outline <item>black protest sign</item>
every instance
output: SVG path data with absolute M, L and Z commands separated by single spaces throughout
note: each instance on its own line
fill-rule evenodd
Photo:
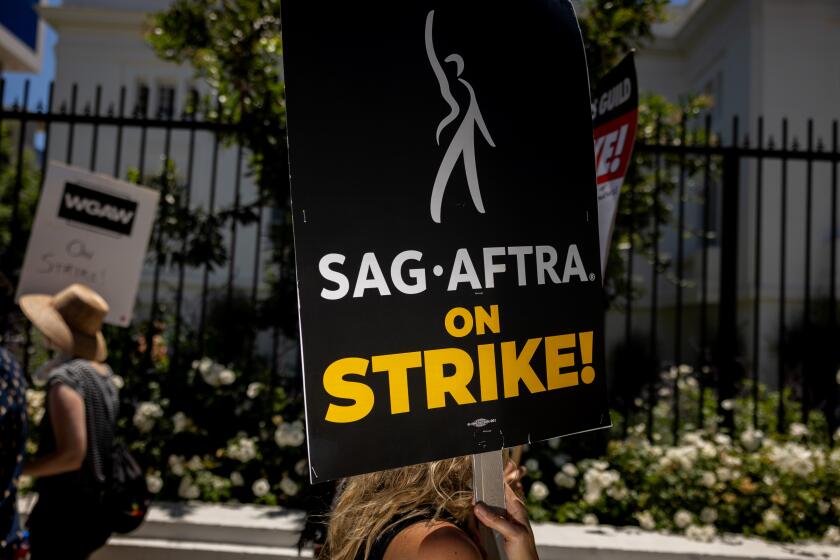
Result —
M 580 33 L 570 2 L 551 0 L 496 1 L 314 2 L 290 0 L 284 4 L 284 58 L 287 92 L 290 159 L 308 439 L 312 480 L 317 481 L 505 447 L 608 426 L 603 349 L 603 298 L 600 273 L 592 130 L 587 72 Z

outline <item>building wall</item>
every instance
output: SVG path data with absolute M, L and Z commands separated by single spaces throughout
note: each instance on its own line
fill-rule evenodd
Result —
M 97 85 L 101 85 L 100 113 L 119 112 L 120 87 L 126 87 L 125 115 L 131 115 L 138 102 L 141 85 L 149 88 L 149 117 L 156 117 L 159 105 L 158 92 L 160 87 L 174 88 L 176 119 L 192 89 L 207 91 L 203 83 L 194 80 L 192 68 L 160 61 L 145 41 L 143 34 L 148 28 L 146 10 L 164 9 L 169 0 L 65 0 L 63 5 L 44 9 L 45 17 L 58 32 L 59 38 L 56 48 L 56 73 L 53 109 L 71 108 L 73 85 L 77 87 L 76 112 L 93 111 Z M 109 126 L 98 131 L 97 151 L 93 167 L 96 171 L 125 178 L 130 169 L 138 169 L 143 159 L 143 176 L 153 176 L 161 171 L 166 144 L 166 135 L 163 129 L 149 129 L 146 134 L 145 155 L 141 155 L 141 130 L 133 127 L 124 129 L 119 169 L 115 172 L 117 129 Z M 68 125 L 53 125 L 50 131 L 49 158 L 64 161 L 86 168 L 90 167 L 94 132 L 90 125 L 76 125 L 73 130 L 72 151 L 69 147 L 70 129 Z M 191 189 L 193 205 L 208 208 L 210 198 L 214 139 L 209 131 L 195 134 L 195 146 Z M 234 286 L 250 295 L 256 263 L 256 224 L 237 227 L 234 268 Z M 217 167 L 215 209 L 230 207 L 234 201 L 238 156 L 236 147 L 221 145 Z M 169 139 L 170 157 L 174 160 L 181 183 L 186 183 L 189 165 L 189 131 L 172 131 Z M 188 320 L 198 318 L 203 269 L 187 269 L 184 309 Z M 152 266 L 147 266 L 142 277 L 138 320 L 148 315 L 147 305 L 151 298 Z M 256 200 L 257 190 L 247 171 L 247 154 L 244 154 L 240 182 L 242 204 Z M 171 271 L 162 275 L 160 300 L 171 305 L 174 301 L 178 275 Z M 228 281 L 228 268 L 224 267 L 210 274 L 210 286 L 223 291 Z M 265 238 L 270 219 L 270 211 L 264 213 L 260 258 L 265 259 L 270 249 Z M 230 253 L 230 232 L 225 232 L 225 242 Z M 264 271 L 256 265 L 260 281 Z

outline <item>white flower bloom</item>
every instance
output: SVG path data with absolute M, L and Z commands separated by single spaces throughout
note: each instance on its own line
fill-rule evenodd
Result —
M 168 461 L 169 466 L 171 472 L 177 476 L 183 476 L 185 472 L 184 465 L 184 458 L 181 456 L 170 455 Z
M 682 364 L 678 367 L 678 371 L 680 375 L 690 375 L 694 372 L 693 367 L 687 364 Z
M 182 412 L 179 411 L 172 417 L 174 433 L 179 433 L 185 431 L 192 425 L 192 421 Z
M 643 511 L 635 514 L 634 516 L 638 522 L 641 528 L 647 531 L 651 531 L 655 529 L 656 525 L 655 521 L 652 514 L 648 511 Z
M 163 410 L 158 404 L 150 402 L 141 402 L 135 410 L 133 418 L 133 423 L 141 433 L 146 433 L 150 431 L 154 428 L 155 420 L 163 416 Z
M 548 446 L 553 450 L 557 450 L 560 446 L 561 442 L 560 438 L 552 438 L 547 441 Z
M 230 442 L 226 450 L 226 455 L 231 458 L 244 463 L 250 461 L 256 457 L 257 453 L 256 442 L 256 438 L 250 438 L 243 436 L 241 436 Z
M 180 498 L 191 500 L 197 499 L 200 495 L 200 490 L 197 485 L 195 485 L 191 476 L 187 475 L 182 478 L 178 490 L 178 494 Z
M 288 477 L 284 476 L 280 483 L 280 488 L 283 493 L 288 496 L 294 496 L 298 493 L 299 489 L 299 485 L 294 481 Z
M 160 476 L 160 473 L 156 471 L 155 473 L 150 474 L 146 476 L 146 485 L 149 492 L 153 494 L 157 494 L 162 490 L 163 482 Z
M 577 476 L 579 472 L 575 464 L 573 463 L 565 463 L 562 468 L 562 472 L 568 476 L 573 478 Z
M 305 435 L 303 425 L 301 421 L 297 420 L 291 423 L 283 422 L 277 427 L 275 434 L 275 441 L 279 447 L 284 447 L 289 446 L 293 447 L 300 446 L 305 441 Z
M 561 488 L 570 489 L 576 487 L 576 483 L 575 478 L 568 476 L 565 472 L 559 471 L 554 475 L 554 481 L 555 485 Z
M 246 394 L 248 398 L 253 399 L 257 397 L 262 390 L 264 386 L 262 383 L 257 382 L 253 382 L 248 385 L 246 390 Z
M 591 513 L 586 513 L 582 519 L 582 524 L 590 526 L 595 526 L 599 524 L 599 521 L 596 515 Z
M 714 539 L 716 532 L 715 527 L 712 525 L 697 526 L 699 525 L 691 525 L 686 530 L 686 537 L 693 540 L 701 542 L 710 542 Z
M 264 478 L 260 478 L 253 483 L 251 488 L 253 493 L 257 497 L 261 497 L 266 495 L 270 490 L 270 485 L 268 481 Z
M 626 487 L 622 485 L 616 485 L 608 488 L 606 492 L 609 497 L 617 501 L 623 501 L 628 495 L 628 491 Z
M 701 475 L 700 481 L 701 485 L 707 488 L 712 488 L 717 483 L 717 479 L 714 473 L 710 471 L 704 471 Z
M 604 471 L 609 467 L 609 465 L 606 461 L 602 461 L 598 460 L 599 461 L 593 461 L 592 463 L 592 467 L 597 470 Z
M 741 444 L 743 445 L 744 449 L 750 452 L 753 452 L 757 450 L 761 447 L 764 436 L 763 432 L 759 430 L 748 429 L 743 432 L 740 437 Z
M 717 512 L 714 508 L 706 507 L 701 510 L 700 516 L 700 520 L 707 525 L 712 524 L 717 520 L 718 516 Z
M 230 478 L 231 484 L 236 487 L 240 487 L 244 485 L 244 479 L 241 473 L 237 471 L 231 472 Z
M 831 508 L 831 507 L 830 503 L 822 500 L 820 500 L 817 505 L 820 515 L 824 515 L 828 514 Z
M 218 381 L 220 385 L 229 385 L 233 384 L 236 378 L 235 374 L 232 370 L 228 369 L 222 369 L 218 374 Z
M 800 444 L 789 442 L 783 445 L 774 447 L 768 454 L 768 460 L 784 472 L 788 472 L 793 473 L 804 478 L 809 476 L 814 471 L 816 461 L 812 451 Z
M 734 477 L 730 468 L 724 467 L 718 467 L 715 471 L 716 477 L 721 481 L 725 482 L 730 480 Z
M 681 529 L 685 529 L 687 527 L 692 523 L 693 519 L 693 515 L 686 510 L 680 508 L 674 515 L 673 519 L 675 526 Z
M 541 501 L 545 499 L 548 495 L 549 491 L 546 485 L 540 481 L 535 481 L 531 486 L 529 492 L 529 496 L 532 500 L 537 501 Z
M 790 436 L 794 438 L 801 438 L 808 435 L 809 431 L 806 425 L 799 423 L 793 423 L 790 425 L 789 432 Z
M 295 464 L 294 469 L 295 473 L 299 476 L 306 476 L 308 469 L 308 463 L 306 459 L 301 459 Z
M 186 464 L 187 468 L 192 471 L 199 471 L 203 469 L 204 465 L 201 458 L 195 454 Z
M 729 447 L 731 444 L 731 439 L 728 435 L 720 433 L 715 434 L 713 439 L 716 444 L 722 447 Z
M 720 405 L 723 410 L 730 411 L 734 409 L 735 405 L 735 403 L 733 399 L 726 399 L 722 401 Z
M 529 458 L 525 463 L 525 466 L 528 472 L 533 473 L 537 471 L 539 471 L 539 464 L 537 460 L 533 458 Z
M 119 390 L 123 388 L 125 384 L 123 377 L 122 377 L 118 375 L 113 375 L 111 378 L 112 382 L 117 389 Z
M 771 508 L 764 511 L 762 515 L 762 523 L 768 528 L 773 528 L 777 526 L 781 522 L 781 518 L 777 512 Z
M 830 526 L 826 531 L 823 537 L 823 542 L 830 545 L 840 545 L 840 529 L 836 526 Z

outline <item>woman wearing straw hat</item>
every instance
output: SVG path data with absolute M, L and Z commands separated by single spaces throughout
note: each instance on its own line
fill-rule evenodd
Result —
M 24 474 L 36 477 L 39 499 L 29 518 L 30 543 L 32 559 L 83 559 L 105 544 L 111 532 L 102 502 L 102 495 L 109 468 L 118 408 L 117 391 L 110 368 L 104 362 L 108 353 L 101 328 L 109 307 L 101 296 L 86 286 L 74 284 L 55 295 L 27 295 L 20 298 L 20 308 L 58 354 L 39 372 L 46 376 L 47 396 L 38 457 L 24 466 Z

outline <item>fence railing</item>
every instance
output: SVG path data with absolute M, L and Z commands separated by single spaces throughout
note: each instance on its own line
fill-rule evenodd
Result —
M 609 312 L 608 340 L 613 353 L 624 352 L 613 365 L 614 403 L 629 420 L 645 422 L 652 437 L 654 410 L 664 389 L 671 401 L 671 432 L 675 441 L 686 425 L 702 426 L 713 420 L 734 429 L 733 398 L 748 389 L 752 427 L 783 431 L 791 417 L 784 398 L 777 398 L 774 426 L 762 425 L 759 411 L 766 398 L 759 385 L 790 394 L 801 406 L 801 420 L 807 421 L 814 410 L 822 411 L 832 432 L 839 424 L 837 371 L 840 364 L 840 331 L 837 309 L 837 176 L 840 153 L 837 122 L 830 123 L 830 147 L 815 139 L 813 122 L 808 121 L 804 147 L 789 132 L 787 119 L 780 122 L 776 137 L 765 134 L 765 122 L 759 118 L 750 141 L 739 122 L 715 123 L 708 117 L 698 122 L 683 122 L 675 138 L 659 130 L 637 142 L 615 238 L 621 244 L 622 278 L 616 308 Z M 129 106 L 125 87 L 106 104 L 98 87 L 92 100 L 80 110 L 75 85 L 61 103 L 55 103 L 53 86 L 46 107 L 29 110 L 28 83 L 19 103 L 0 108 L 0 128 L 7 136 L 0 150 L 0 199 L 7 232 L 0 250 L 5 289 L 0 310 L 0 332 L 20 337 L 27 369 L 31 330 L 22 329 L 12 298 L 34 207 L 27 187 L 34 174 L 40 190 L 46 163 L 52 158 L 118 177 L 153 183 L 162 191 L 160 214 L 144 276 L 136 321 L 145 328 L 147 357 L 162 313 L 170 317 L 169 368 L 183 367 L 186 360 L 204 353 L 210 321 L 230 320 L 230 315 L 215 316 L 210 308 L 216 295 L 229 310 L 238 298 L 252 310 L 272 295 L 266 272 L 277 243 L 291 246 L 291 239 L 269 239 L 278 212 L 264 202 L 246 167 L 248 152 L 232 140 L 243 131 L 238 123 L 225 121 L 211 108 L 200 113 L 195 95 L 183 101 L 184 111 L 149 115 L 146 104 Z M 222 222 L 223 258 L 201 264 L 184 258 L 191 232 L 176 228 L 174 238 L 159 224 L 191 210 L 203 212 L 204 224 Z M 278 325 L 264 322 L 249 342 L 246 362 L 261 351 L 274 372 L 282 365 L 284 353 L 296 356 L 296 344 L 283 336 Z M 680 366 L 687 365 L 699 388 L 695 419 L 684 418 Z M 647 216 L 634 215 L 636 197 L 651 197 L 667 206 Z M 713 394 L 717 402 L 716 419 L 707 418 L 703 402 Z M 713 133 L 712 124 L 728 127 L 727 140 Z M 187 338 L 196 343 L 188 354 L 181 348 Z M 168 166 L 175 180 L 161 180 Z
M 664 138 L 658 123 L 652 139 L 637 141 L 635 173 L 652 176 L 654 199 L 664 196 L 672 211 L 664 217 L 655 211 L 648 228 L 653 247 L 642 256 L 630 240 L 623 250 L 624 273 L 623 337 L 612 338 L 629 347 L 634 339 L 645 338 L 648 357 L 647 402 L 640 406 L 625 395 L 618 398 L 625 416 L 645 419 L 649 436 L 654 424 L 653 412 L 663 388 L 670 399 L 672 436 L 675 441 L 687 419 L 679 417 L 683 409 L 680 392 L 684 377 L 677 371 L 661 377 L 662 370 L 678 370 L 681 365 L 699 385 L 696 426 L 705 425 L 703 403 L 708 391 L 716 392 L 719 420 L 725 428 L 734 429 L 733 398 L 748 391 L 752 428 L 767 430 L 758 413 L 763 399 L 762 386 L 788 395 L 802 406 L 799 421 L 807 424 L 814 410 L 822 412 L 832 433 L 838 427 L 838 392 L 840 357 L 835 347 L 840 340 L 837 318 L 837 172 L 840 159 L 837 122 L 830 123 L 830 147 L 814 137 L 814 121 L 808 121 L 804 147 L 790 135 L 787 118 L 779 122 L 780 140 L 766 134 L 764 119 L 758 118 L 752 136 L 744 134 L 737 116 L 726 124 L 728 141 L 713 133 L 710 116 L 698 123 L 682 122 L 677 137 Z M 784 408 L 790 399 L 778 398 L 773 429 L 784 432 L 792 414 Z M 669 195 L 660 191 L 666 177 L 677 186 Z M 632 174 L 625 197 L 638 196 Z M 624 217 L 627 229 L 636 234 L 630 203 L 630 215 Z
M 0 245 L 3 292 L 0 314 L 0 331 L 5 342 L 16 342 L 21 347 L 24 366 L 28 371 L 32 331 L 24 327 L 12 300 L 38 195 L 25 189 L 42 189 L 47 162 L 57 160 L 161 190 L 157 224 L 153 230 L 148 262 L 144 269 L 134 323 L 145 331 L 147 361 L 151 360 L 155 335 L 159 334 L 161 316 L 166 313 L 170 368 L 183 367 L 186 360 L 204 354 L 214 301 L 229 309 L 241 304 L 254 310 L 272 296 L 267 274 L 279 275 L 272 268 L 270 232 L 284 216 L 267 202 L 247 164 L 250 154 L 236 139 L 244 131 L 240 123 L 223 120 L 215 102 L 200 104 L 197 92 L 182 101 L 183 110 L 149 114 L 148 104 L 129 106 L 126 87 L 120 88 L 116 99 L 104 103 L 101 86 L 96 88 L 94 99 L 80 107 L 76 84 L 70 88 L 68 98 L 58 102 L 51 84 L 46 107 L 30 108 L 28 82 L 19 101 L 0 109 L 0 127 L 5 137 L 0 149 L 0 204 L 8 210 L 1 218 L 8 233 Z M 295 353 L 284 340 L 278 325 L 263 320 L 250 345 L 252 352 L 261 353 L 275 372 L 284 362 L 283 353 Z M 204 262 L 197 262 L 187 242 L 198 234 L 171 222 L 192 216 L 191 225 L 208 229 L 202 239 L 208 254 Z M 189 356 L 184 356 L 182 346 L 187 339 L 195 343 Z M 0 100 L 6 84 L 0 80 Z M 253 356 L 249 353 L 243 360 L 248 363 Z M 176 107 L 174 97 L 168 106 Z

